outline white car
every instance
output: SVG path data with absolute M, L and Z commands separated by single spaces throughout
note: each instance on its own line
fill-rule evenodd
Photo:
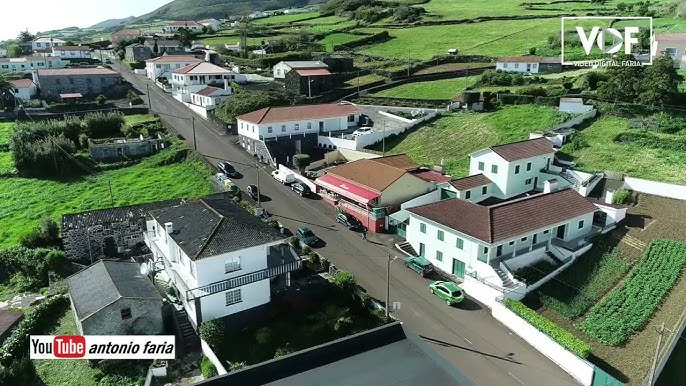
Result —
M 353 136 L 359 136 L 369 134 L 373 132 L 373 129 L 370 127 L 361 127 L 353 132 L 352 135 Z
M 291 173 L 284 173 L 278 170 L 274 170 L 271 174 L 273 178 L 284 185 L 292 183 L 295 181 L 295 176 Z

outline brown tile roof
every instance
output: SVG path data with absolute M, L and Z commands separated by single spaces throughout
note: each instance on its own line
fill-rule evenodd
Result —
M 664 33 L 662 34 L 655 34 L 655 40 L 659 41 L 657 42 L 664 41 L 677 41 L 686 42 L 686 33 Z
M 103 67 L 95 67 L 93 68 L 74 68 L 52 69 L 38 70 L 38 76 L 53 76 L 86 75 L 118 75 L 120 74 L 111 69 Z
M 246 121 L 256 124 L 286 122 L 291 121 L 313 119 L 320 119 L 338 117 L 342 117 L 358 112 L 357 107 L 352 104 L 327 104 L 307 105 L 283 107 L 268 107 L 238 116 L 237 118 Z
M 466 190 L 490 184 L 492 181 L 487 177 L 483 174 L 478 174 L 462 178 L 451 181 L 450 184 L 457 189 L 461 191 Z
M 208 96 L 215 92 L 215 91 L 219 91 L 223 89 L 211 86 L 208 86 L 194 93 L 195 94 L 206 96 Z
M 416 164 L 405 154 L 397 154 L 399 155 L 394 155 L 375 158 L 371 159 L 371 161 L 391 166 L 404 170 L 409 171 L 414 170 L 418 168 Z
M 419 170 L 411 171 L 412 175 L 413 175 L 426 181 L 434 181 L 440 183 L 442 183 L 450 181 L 450 177 L 442 174 L 438 172 L 431 170 Z
M 538 138 L 490 147 L 489 149 L 496 153 L 508 162 L 554 153 L 553 144 L 551 141 L 545 138 Z
M 181 63 L 186 62 L 191 63 L 196 62 L 196 63 L 204 61 L 191 55 L 165 55 L 155 58 L 146 60 L 146 62 L 177 62 Z
M 512 57 L 502 57 L 497 60 L 497 62 L 501 62 L 502 63 L 506 62 L 509 63 L 538 63 L 542 61 L 543 59 L 542 57 L 534 56 L 514 56 Z
M 331 75 L 331 73 L 326 69 L 304 69 L 300 70 L 295 70 L 298 75 L 303 76 L 324 76 Z
M 90 47 L 88 46 L 59 46 L 54 48 L 55 51 L 90 51 Z
M 488 206 L 483 206 L 459 199 L 450 199 L 409 209 L 413 213 L 485 242 L 496 243 L 540 229 L 557 224 L 576 217 L 598 211 L 597 207 L 587 199 L 571 189 L 565 189 L 543 194 L 539 194 Z
M 17 323 L 24 317 L 23 313 L 18 311 L 4 310 L 0 310 L 0 336 L 6 335 L 12 327 L 16 326 Z
M 200 24 L 195 21 L 175 21 L 171 23 L 170 22 L 169 26 L 181 26 L 179 27 L 186 26 L 200 26 Z
M 370 189 L 380 193 L 404 175 L 406 171 L 382 163 L 374 162 L 368 159 L 362 159 L 351 162 L 326 170 L 326 174 L 330 174 L 356 184 Z
M 11 80 L 10 82 L 14 87 L 18 89 L 30 87 L 33 82 L 31 79 L 20 79 L 16 80 Z
M 123 29 L 112 33 L 112 35 L 141 35 L 141 31 L 138 29 Z

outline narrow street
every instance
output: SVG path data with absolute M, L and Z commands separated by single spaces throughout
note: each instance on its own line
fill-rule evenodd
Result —
M 573 378 L 491 317 L 487 307 L 469 298 L 459 307 L 449 307 L 442 301 L 429 293 L 429 282 L 404 266 L 400 256 L 391 265 L 391 302 L 401 302 L 401 308 L 394 315 L 435 347 L 451 363 L 478 385 L 578 385 Z M 305 224 L 327 244 L 316 251 L 340 268 L 352 272 L 360 285 L 372 296 L 381 300 L 385 300 L 387 253 L 394 257 L 398 252 L 383 244 L 383 235 L 369 234 L 369 242 L 363 241 L 359 234 L 350 231 L 335 222 L 335 210 L 322 200 L 302 198 L 272 179 L 267 168 L 255 168 L 255 158 L 243 151 L 236 143 L 238 137 L 218 133 L 213 127 L 144 77 L 123 69 L 123 77 L 144 94 L 141 99 L 148 103 L 147 91 L 149 86 L 151 109 L 181 134 L 193 149 L 192 117 L 194 117 L 197 152 L 207 157 L 215 165 L 221 158 L 231 162 L 244 177 L 233 181 L 244 191 L 247 185 L 256 183 L 258 172 L 263 198 L 262 205 L 285 226 L 292 230 Z

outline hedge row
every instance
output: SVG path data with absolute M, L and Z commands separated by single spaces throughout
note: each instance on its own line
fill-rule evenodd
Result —
M 49 298 L 28 312 L 25 317 L 14 330 L 0 348 L 0 363 L 4 366 L 8 366 L 14 361 L 19 361 L 27 355 L 30 342 L 30 335 L 42 333 L 48 324 L 54 321 L 69 304 L 69 298 L 65 295 L 58 295 Z
M 384 30 L 375 34 L 366 36 L 359 39 L 348 42 L 344 44 L 336 45 L 335 48 L 340 47 L 344 49 L 348 49 L 362 46 L 367 45 L 373 43 L 380 43 L 388 40 L 391 38 L 388 32 Z
M 591 348 L 589 344 L 579 339 L 553 322 L 537 313 L 520 302 L 514 299 L 505 299 L 504 303 L 509 309 L 555 341 L 569 351 L 582 358 L 587 358 L 591 353 Z
M 638 266 L 629 274 L 627 279 L 622 286 L 614 291 L 600 303 L 591 309 L 585 320 L 578 325 L 582 331 L 606 344 L 613 346 L 625 343 L 633 333 L 642 330 L 645 325 L 679 278 L 686 263 L 686 244 L 670 240 L 654 240 L 644 254 Z

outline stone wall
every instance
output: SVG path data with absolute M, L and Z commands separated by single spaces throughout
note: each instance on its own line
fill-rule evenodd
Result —
M 140 157 L 151 154 L 165 147 L 163 139 L 122 139 L 118 140 L 114 140 L 104 143 L 99 143 L 89 140 L 89 147 L 91 158 L 98 161 L 107 160 L 115 160 Z
M 90 262 L 92 256 L 93 262 L 99 258 L 104 256 L 105 250 L 105 240 L 108 236 L 113 238 L 118 252 L 125 254 L 138 243 L 143 243 L 143 233 L 146 229 L 145 217 L 139 217 L 137 218 L 130 218 L 124 221 L 100 224 L 73 229 L 63 230 L 63 237 L 65 250 L 69 259 L 87 262 Z
M 108 74 L 106 75 L 41 75 L 39 79 L 41 94 L 42 97 L 48 99 L 58 99 L 60 94 L 69 93 L 80 93 L 85 96 L 95 96 L 99 94 L 113 95 L 123 92 L 124 88 L 120 74 Z
M 83 335 L 157 335 L 164 333 L 164 326 L 162 316 L 162 303 L 161 299 L 144 299 L 122 298 L 82 321 Z M 131 312 L 131 318 L 127 319 L 121 319 L 121 309 L 130 308 Z

